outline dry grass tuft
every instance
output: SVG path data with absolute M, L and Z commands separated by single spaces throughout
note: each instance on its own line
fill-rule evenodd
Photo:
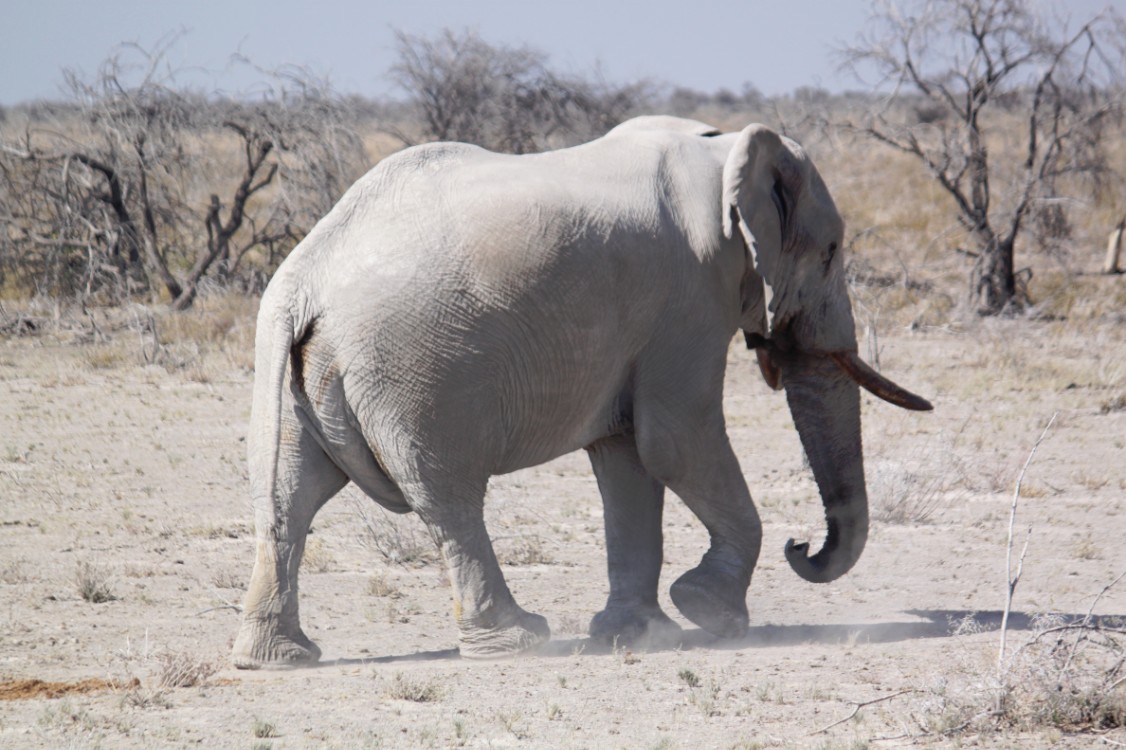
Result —
M 391 683 L 384 691 L 385 697 L 400 700 L 423 703 L 440 701 L 444 696 L 444 692 L 436 681 L 430 680 L 417 680 L 409 677 L 398 671 L 393 677 Z
M 401 596 L 400 589 L 383 574 L 377 573 L 370 576 L 368 580 L 367 593 L 372 596 L 381 598 L 386 597 L 397 598 Z
M 252 728 L 252 733 L 255 738 L 263 739 L 280 737 L 281 735 L 276 725 L 272 722 L 264 720 L 259 718 L 255 718 Z
M 307 541 L 301 563 L 301 569 L 308 572 L 323 573 L 330 571 L 336 563 L 335 558 L 322 539 L 314 538 Z
M 520 538 L 513 543 L 506 543 L 497 550 L 498 561 L 502 564 L 514 566 L 549 565 L 554 563 L 554 559 L 544 547 L 543 541 L 539 536 L 533 535 Z
M 956 449 L 957 436 L 953 440 L 938 439 L 939 446 L 922 445 L 908 454 L 880 459 L 872 462 L 869 478 L 872 517 L 874 521 L 892 524 L 915 524 L 932 522 L 948 507 L 959 502 L 966 495 L 965 480 L 966 471 Z
M 415 514 L 396 515 L 375 507 L 367 497 L 353 494 L 353 504 L 365 530 L 361 537 L 361 544 L 376 551 L 386 562 L 421 567 L 436 562 L 437 552 L 433 541 Z
M 80 561 L 77 566 L 75 581 L 79 595 L 85 601 L 96 604 L 114 601 L 119 598 L 113 593 L 110 583 L 109 574 L 103 567 L 87 561 Z
M 202 684 L 219 669 L 216 663 L 185 652 L 165 652 L 157 657 L 158 667 L 157 681 L 161 688 L 175 688 L 194 687 Z
M 1112 398 L 1105 401 L 1100 405 L 1100 413 L 1104 415 L 1116 412 L 1126 411 L 1126 393 L 1121 393 Z

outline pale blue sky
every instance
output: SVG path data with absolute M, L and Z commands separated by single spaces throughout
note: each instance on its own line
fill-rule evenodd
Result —
M 206 89 L 237 93 L 251 88 L 257 77 L 244 66 L 229 66 L 230 55 L 239 51 L 263 68 L 297 64 L 329 78 L 339 91 L 377 96 L 396 93 L 385 72 L 394 61 L 393 28 L 416 34 L 432 34 L 444 27 L 474 28 L 490 43 L 529 44 L 548 53 L 555 68 L 588 74 L 598 62 L 608 79 L 622 81 L 643 78 L 710 91 L 725 87 L 737 92 L 748 81 L 767 94 L 786 93 L 800 86 L 821 86 L 835 91 L 857 86 L 851 77 L 837 72 L 832 46 L 854 40 L 870 13 L 868 0 L 675 0 L 554 0 L 550 4 L 529 0 L 345 0 L 195 0 L 0 0 L 0 105 L 60 96 L 63 67 L 93 75 L 98 65 L 120 42 L 136 42 L 148 48 L 168 32 L 186 31 L 174 47 L 172 61 L 178 68 L 200 68 L 218 73 L 191 81 Z M 1110 4 L 1123 10 L 1126 0 L 1038 0 L 1083 18 Z

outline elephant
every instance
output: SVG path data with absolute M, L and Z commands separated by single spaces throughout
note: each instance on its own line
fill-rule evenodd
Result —
M 818 553 L 790 540 L 784 555 L 801 579 L 830 582 L 854 567 L 865 545 L 868 529 L 858 385 L 905 409 L 931 409 L 930 404 L 877 373 L 860 359 L 843 264 L 844 224 L 818 171 L 800 145 L 757 123 L 730 134 L 694 120 L 655 116 L 631 119 L 592 142 L 546 153 L 504 156 L 468 144 L 434 143 L 408 148 L 381 161 L 354 185 L 281 264 L 262 296 L 257 322 L 248 458 L 257 552 L 232 659 L 241 668 L 316 662 L 321 652 L 300 628 L 297 571 L 315 513 L 349 481 L 389 511 L 418 513 L 440 551 L 450 580 L 461 657 L 490 658 L 531 650 L 551 636 L 546 618 L 520 608 L 505 582 L 482 517 L 488 478 L 539 464 L 581 448 L 587 451 L 604 505 L 609 595 L 588 628 L 593 639 L 624 642 L 675 639 L 682 629 L 658 605 L 664 490 L 673 491 L 706 527 L 711 541 L 699 564 L 671 584 L 670 600 L 686 619 L 719 637 L 737 637 L 748 628 L 747 593 L 761 547 L 761 522 L 726 433 L 722 402 L 727 351 L 740 330 L 768 385 L 784 392 L 824 505 L 828 533 Z

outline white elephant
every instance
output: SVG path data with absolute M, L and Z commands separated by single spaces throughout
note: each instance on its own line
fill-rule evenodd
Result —
M 548 153 L 512 157 L 461 144 L 440 143 L 411 148 L 386 159 L 356 183 L 279 268 L 262 299 L 258 322 L 249 461 L 258 550 L 233 657 L 240 668 L 315 660 L 321 652 L 301 631 L 298 614 L 298 570 L 308 528 L 317 510 L 350 480 L 392 512 L 418 512 L 441 550 L 451 582 L 462 656 L 491 657 L 529 649 L 550 637 L 546 619 L 520 609 L 505 583 L 482 518 L 488 477 L 536 465 L 582 447 L 588 451 L 604 502 L 610 590 L 606 607 L 591 621 L 592 636 L 611 640 L 680 632 L 658 605 L 664 491 L 671 488 L 705 524 L 712 541 L 700 564 L 672 584 L 671 600 L 688 619 L 719 636 L 738 636 L 747 626 L 746 594 L 760 550 L 761 524 L 725 431 L 722 398 L 726 353 L 732 336 L 741 328 L 771 386 L 783 386 L 826 508 L 828 535 L 818 554 L 790 542 L 785 555 L 798 574 L 811 582 L 836 579 L 856 563 L 867 537 L 867 500 L 862 466 L 858 383 L 904 407 L 922 409 L 931 405 L 875 374 L 860 361 L 842 263 L 842 221 L 816 169 L 799 145 L 758 124 L 727 136 L 702 123 L 666 117 L 632 119 L 591 143 Z

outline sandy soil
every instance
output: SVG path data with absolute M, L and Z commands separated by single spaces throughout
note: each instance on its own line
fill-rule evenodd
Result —
M 1005 551 L 1014 481 L 1052 413 L 1059 413 L 1025 476 L 1017 523 L 1018 547 L 1032 527 L 1008 639 L 1013 649 L 1032 637 L 1031 615 L 1048 613 L 1126 615 L 1126 584 L 1097 595 L 1126 568 L 1122 542 L 1126 535 L 1126 338 L 1120 321 L 1078 330 L 1063 323 L 999 322 L 882 335 L 880 364 L 886 373 L 936 402 L 931 414 L 906 413 L 865 397 L 867 476 L 875 520 L 864 559 L 843 580 L 821 587 L 800 581 L 782 560 L 788 537 L 821 539 L 821 508 L 782 397 L 765 388 L 748 352 L 732 346 L 727 391 L 729 430 L 765 523 L 765 547 L 750 593 L 752 628 L 744 640 L 722 642 L 688 625 L 682 647 L 653 653 L 597 648 L 582 633 L 607 593 L 599 496 L 582 453 L 495 480 L 488 500 L 488 521 L 516 598 L 551 621 L 555 639 L 536 656 L 490 663 L 459 660 L 447 584 L 434 560 L 413 554 L 418 522 L 392 528 L 383 512 L 350 488 L 318 516 L 302 579 L 304 628 L 325 651 L 321 665 L 300 671 L 236 672 L 227 659 L 254 553 L 243 448 L 252 375 L 226 360 L 173 369 L 145 365 L 124 335 L 115 357 L 47 335 L 0 342 L 0 747 L 412 747 L 693 748 L 934 746 L 1090 747 L 1102 738 L 1039 726 L 942 736 L 972 706 L 988 706 L 1005 591 Z M 697 561 L 707 542 L 701 525 L 672 497 L 666 510 L 666 585 Z M 971 614 L 981 626 L 952 634 Z M 1121 728 L 1103 737 L 1126 743 Z

